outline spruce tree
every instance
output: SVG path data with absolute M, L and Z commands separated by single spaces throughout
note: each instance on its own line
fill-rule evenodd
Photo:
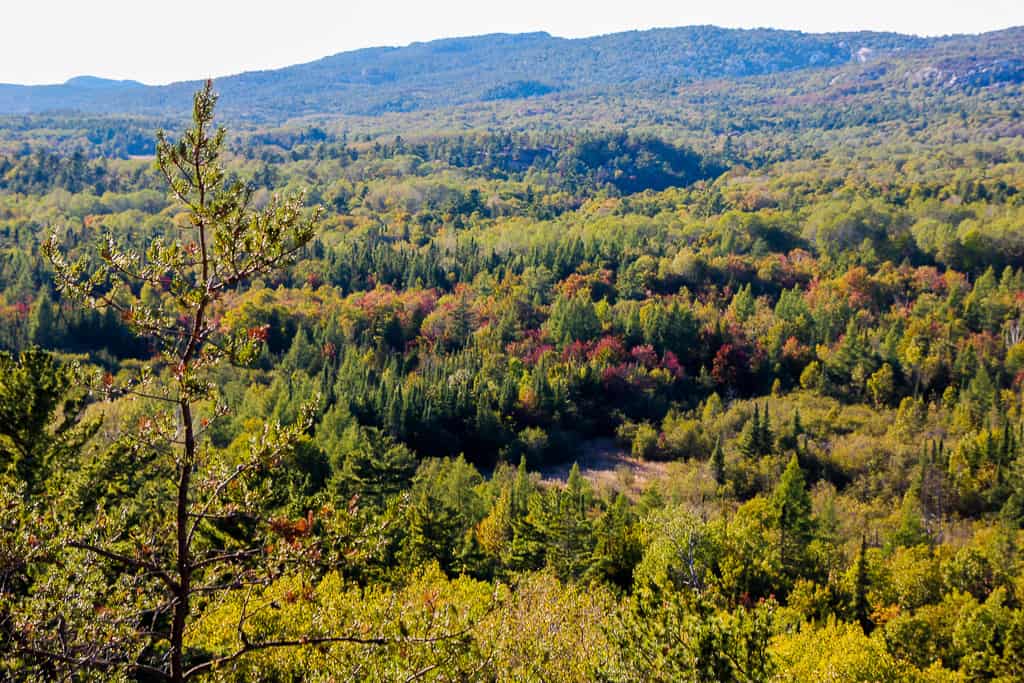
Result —
M 83 420 L 83 410 L 86 404 L 87 392 L 81 385 L 85 377 L 77 366 L 60 364 L 53 355 L 38 348 L 30 348 L 16 357 L 0 351 L 0 484 L 14 488 L 14 483 L 5 480 L 5 474 L 22 484 L 25 497 L 42 494 L 55 464 L 66 467 L 79 457 L 82 447 L 100 427 L 98 419 Z
M 716 442 L 711 458 L 711 464 L 712 474 L 717 484 L 721 485 L 725 483 L 725 455 L 720 435 Z
M 852 610 L 853 616 L 860 624 L 866 634 L 870 634 L 874 626 L 870 618 L 871 609 L 868 598 L 869 580 L 867 561 L 867 546 L 866 539 L 862 534 L 858 557 L 855 565 Z
M 48 292 L 44 291 L 37 299 L 30 313 L 28 329 L 29 340 L 31 344 L 45 348 L 55 348 L 59 342 L 57 333 L 58 325 L 56 308 L 49 296 Z
M 793 454 L 773 494 L 773 502 L 777 516 L 777 521 L 780 532 L 780 550 L 782 565 L 791 578 L 799 577 L 805 568 L 804 564 L 807 556 L 807 547 L 813 537 L 814 527 L 811 510 L 811 501 L 806 486 L 804 475 L 797 458 Z
M 565 487 L 554 495 L 554 504 L 548 520 L 548 546 L 546 554 L 548 563 L 562 579 L 575 579 L 581 577 L 588 568 L 592 552 L 592 527 L 587 515 L 589 496 L 588 488 L 580 472 L 578 464 L 573 464 Z
M 544 565 L 550 529 L 552 497 L 548 494 L 531 489 L 525 496 L 519 494 L 517 505 L 521 512 L 512 518 L 512 539 L 506 563 L 508 569 L 515 571 L 524 571 L 538 569 Z
M 624 590 L 628 590 L 633 584 L 633 570 L 641 558 L 642 548 L 634 527 L 633 515 L 626 497 L 621 492 L 594 525 L 594 549 L 587 575 L 608 581 Z
M 760 446 L 759 441 L 761 433 L 761 428 L 760 411 L 759 406 L 755 403 L 752 417 L 748 420 L 740 434 L 737 441 L 737 446 L 741 454 L 748 459 L 752 459 L 760 456 Z
M 774 449 L 774 434 L 771 425 L 771 420 L 769 407 L 766 403 L 757 436 L 757 447 L 761 456 L 765 456 L 771 454 Z
M 737 445 L 741 453 L 746 457 L 752 459 L 771 455 L 775 449 L 774 434 L 771 425 L 771 420 L 768 406 L 766 405 L 762 414 L 759 406 L 755 403 L 752 417 L 745 425 L 738 438 Z

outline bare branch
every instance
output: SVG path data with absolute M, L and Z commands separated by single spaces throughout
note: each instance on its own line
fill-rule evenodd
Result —
M 310 637 L 246 643 L 233 653 L 197 665 L 186 671 L 184 676 L 186 680 L 227 663 L 234 661 L 247 654 L 263 650 L 278 648 L 310 646 L 346 643 L 350 644 L 383 646 L 393 641 L 383 637 L 340 636 L 326 636 L 324 637 Z
M 74 548 L 92 552 L 112 561 L 117 562 L 138 570 L 145 570 L 149 573 L 159 578 L 166 583 L 171 590 L 175 590 L 179 587 L 177 582 L 162 568 L 150 562 L 111 551 L 89 543 L 72 541 L 67 544 Z
M 122 666 L 130 672 L 137 673 L 145 673 L 163 680 L 170 680 L 169 676 L 162 670 L 151 666 L 137 663 L 121 663 L 105 659 L 90 657 L 80 657 L 29 647 L 20 647 L 15 650 L 20 655 L 41 659 L 59 662 L 72 665 L 79 669 L 101 670 L 105 671 Z

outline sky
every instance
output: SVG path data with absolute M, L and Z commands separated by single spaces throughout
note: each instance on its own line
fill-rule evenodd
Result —
M 501 0 L 273 0 L 10 0 L 0 13 L 6 29 L 0 43 L 0 83 L 58 83 L 76 75 L 91 75 L 160 84 L 286 66 L 361 47 L 406 44 L 438 38 L 500 32 L 546 31 L 561 37 L 582 37 L 627 30 L 705 24 L 739 28 L 770 27 L 818 32 L 870 29 L 929 35 L 972 33 L 1024 25 L 1024 0 Z

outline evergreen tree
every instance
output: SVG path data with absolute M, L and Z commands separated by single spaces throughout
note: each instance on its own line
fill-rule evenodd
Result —
M 601 331 L 601 324 L 593 304 L 586 292 L 580 292 L 572 297 L 560 297 L 552 306 L 548 320 L 546 324 L 552 338 L 562 345 L 568 344 L 574 341 L 588 341 L 598 336 Z
M 322 357 L 321 349 L 317 348 L 313 341 L 309 332 L 304 326 L 300 326 L 297 330 L 288 351 L 285 355 L 279 367 L 283 373 L 290 373 L 296 370 L 302 370 L 314 377 L 320 372 Z
M 612 634 L 622 652 L 627 672 L 608 671 L 608 679 L 668 683 L 682 681 L 697 683 L 718 683 L 722 681 L 770 681 L 776 668 L 768 649 L 772 635 L 772 603 L 764 603 L 751 610 L 740 608 L 731 613 L 718 610 L 709 600 L 668 592 L 653 586 L 640 589 L 630 597 Z
M 811 513 L 811 501 L 806 486 L 804 475 L 797 458 L 793 454 L 773 494 L 773 503 L 777 516 L 777 522 L 781 536 L 779 549 L 783 568 L 792 579 L 801 576 L 806 568 L 807 550 L 814 533 L 814 524 Z
M 409 566 L 418 566 L 435 559 L 444 571 L 460 570 L 476 570 L 475 548 L 467 545 L 463 529 L 459 526 L 456 513 L 428 489 L 421 489 L 406 509 L 406 524 L 404 542 L 404 563 Z
M 725 455 L 721 437 L 716 440 L 715 447 L 711 457 L 711 462 L 712 474 L 717 484 L 721 485 L 725 483 Z
M 634 519 L 627 499 L 620 493 L 606 511 L 597 520 L 594 526 L 594 549 L 587 575 L 605 580 L 624 590 L 630 589 L 633 583 L 633 571 L 641 556 L 642 549 L 634 527 Z
M 62 341 L 58 332 L 58 322 L 56 308 L 50 298 L 48 292 L 44 290 L 36 300 L 30 313 L 28 330 L 29 342 L 34 345 L 44 348 L 56 348 Z
M 463 533 L 462 540 L 453 559 L 452 569 L 456 574 L 472 576 L 481 579 L 489 579 L 490 573 L 487 569 L 486 558 L 474 529 L 470 528 Z
M 774 450 L 774 444 L 775 440 L 773 431 L 771 425 L 771 420 L 769 407 L 766 403 L 757 434 L 757 446 L 759 454 L 762 456 L 770 455 Z
M 922 511 L 921 496 L 921 479 L 919 471 L 911 486 L 904 495 L 900 509 L 899 526 L 891 538 L 890 543 L 894 546 L 912 546 L 929 542 L 929 536 L 926 530 Z
M 867 544 L 866 539 L 862 534 L 858 555 L 854 569 L 854 580 L 852 610 L 853 616 L 860 624 L 866 634 L 870 634 L 874 626 L 870 618 L 871 608 L 868 598 L 869 582 L 869 577 L 867 561 Z
M 62 365 L 50 354 L 38 348 L 30 348 L 15 357 L 0 351 L 0 478 L 9 477 L 6 486 L 23 485 L 26 496 L 40 495 L 54 466 L 69 468 L 80 458 L 83 447 L 100 426 L 98 420 L 83 420 L 82 413 L 88 394 L 81 387 L 83 375 L 75 366 Z
M 749 283 L 739 289 L 734 296 L 730 305 L 730 309 L 740 322 L 744 322 L 750 318 L 755 312 L 755 302 Z
M 574 464 L 570 471 L 566 486 L 555 494 L 547 523 L 548 546 L 546 553 L 547 562 L 555 570 L 559 577 L 567 580 L 581 577 L 587 570 L 593 550 L 592 527 L 587 515 L 590 497 L 588 488 L 580 473 L 578 464 Z
M 214 659 L 185 638 L 195 623 L 198 602 L 228 600 L 236 590 L 271 579 L 278 563 L 267 563 L 265 548 L 277 546 L 279 534 L 293 542 L 311 531 L 310 517 L 272 524 L 260 480 L 283 462 L 310 423 L 311 409 L 294 426 L 265 425 L 243 456 L 228 464 L 208 450 L 205 422 L 223 415 L 206 407 L 220 405 L 213 369 L 228 363 L 247 364 L 256 360 L 264 333 L 259 329 L 227 332 L 214 322 L 227 295 L 247 281 L 277 272 L 293 261 L 314 235 L 319 209 L 307 216 L 301 196 L 277 196 L 261 209 L 251 207 L 252 189 L 228 175 L 221 159 L 226 133 L 212 124 L 216 99 L 210 81 L 193 99 L 193 124 L 177 142 L 157 134 L 157 167 L 183 210 L 180 229 L 187 233 L 153 240 L 143 256 L 123 249 L 113 237 L 104 241 L 96 260 L 67 261 L 54 235 L 44 245 L 62 295 L 106 310 L 105 316 L 130 321 L 135 331 L 152 342 L 167 373 L 161 377 L 151 363 L 137 382 L 119 388 L 111 377 L 104 384 L 108 394 L 141 392 L 158 405 L 157 413 L 140 421 L 138 433 L 122 435 L 127 446 L 160 461 L 165 494 L 145 501 L 145 516 L 109 515 L 68 530 L 57 540 L 61 565 L 50 573 L 46 590 L 31 595 L 44 621 L 17 629 L 20 648 L 35 660 L 67 669 L 59 678 L 76 678 L 81 670 L 113 677 L 148 678 L 179 683 L 240 659 L 256 650 L 305 644 L 303 639 L 270 642 L 246 636 L 247 621 L 237 624 L 241 642 L 236 651 Z M 170 312 L 142 304 L 132 289 L 142 282 L 168 289 Z M 243 510 L 255 532 L 244 538 L 219 532 L 210 520 L 236 517 Z M 246 581 L 222 581 L 246 575 Z
M 403 444 L 375 428 L 367 428 L 354 424 L 348 427 L 341 442 L 341 449 L 331 457 L 333 474 L 330 482 L 333 489 L 344 500 L 358 495 L 365 503 L 380 509 L 388 498 L 405 490 L 413 475 L 416 465 L 415 455 Z
M 740 452 L 745 458 L 753 459 L 770 455 L 774 452 L 774 436 L 768 406 L 765 407 L 763 414 L 757 404 L 755 404 L 753 415 L 744 426 L 738 438 L 737 445 Z
M 512 540 L 506 563 L 509 570 L 522 571 L 538 569 L 544 565 L 551 528 L 550 524 L 552 515 L 552 495 L 532 490 L 525 496 L 519 495 L 519 506 L 525 506 L 525 513 L 514 516 L 512 522 Z
M 761 453 L 759 440 L 762 432 L 759 406 L 755 403 L 753 415 L 745 424 L 738 438 L 737 445 L 740 452 L 745 458 L 752 459 L 758 457 Z

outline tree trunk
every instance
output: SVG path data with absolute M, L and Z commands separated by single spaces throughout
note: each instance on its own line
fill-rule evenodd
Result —
M 170 642 L 171 648 L 170 657 L 171 681 L 178 683 L 184 680 L 183 645 L 184 634 L 190 607 L 191 560 L 189 550 L 188 527 L 188 505 L 190 481 L 194 462 L 195 444 L 190 403 L 186 399 L 180 402 L 182 422 L 184 431 L 184 446 L 177 490 L 176 523 L 178 584 L 175 591 Z

